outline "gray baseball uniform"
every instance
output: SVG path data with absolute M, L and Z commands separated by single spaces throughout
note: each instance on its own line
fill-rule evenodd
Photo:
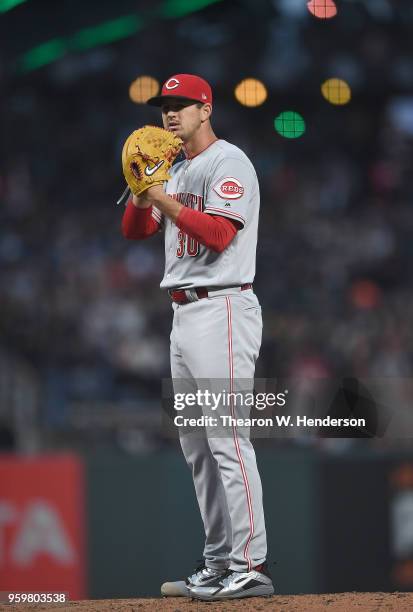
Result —
M 223 253 L 214 252 L 187 236 L 173 223 L 154 208 L 152 214 L 164 226 L 166 265 L 161 287 L 168 289 L 184 289 L 191 302 L 183 305 L 173 304 L 174 316 L 171 337 L 171 364 L 172 378 L 179 382 L 179 390 L 195 391 L 199 379 L 226 379 L 226 391 L 237 391 L 238 381 L 247 381 L 252 392 L 255 366 L 261 343 L 262 327 L 261 308 L 252 288 L 241 292 L 241 286 L 254 280 L 259 208 L 259 188 L 255 170 L 246 155 L 235 146 L 223 140 L 217 140 L 194 158 L 177 163 L 171 170 L 172 178 L 167 184 L 167 193 L 188 207 L 238 221 L 243 226 Z M 203 437 L 180 433 L 181 446 L 191 471 L 206 535 L 204 554 L 207 566 L 217 569 L 225 567 L 238 571 L 247 571 L 265 561 L 267 552 L 261 485 L 253 447 L 247 434 L 242 435 L 234 425 L 226 437 L 216 437 L 212 428 L 206 427 Z M 247 416 L 244 409 L 232 404 L 218 406 L 217 415 Z M 208 298 L 198 299 L 192 288 L 208 287 Z

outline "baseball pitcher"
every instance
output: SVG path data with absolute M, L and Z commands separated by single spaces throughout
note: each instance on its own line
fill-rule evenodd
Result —
M 172 380 L 184 382 L 188 390 L 195 390 L 200 379 L 226 379 L 229 392 L 236 390 L 238 380 L 250 380 L 252 392 L 255 367 L 261 344 L 262 326 L 261 308 L 253 289 L 260 199 L 258 181 L 253 165 L 240 149 L 215 135 L 211 125 L 212 91 L 208 83 L 197 75 L 177 74 L 166 81 L 159 96 L 151 98 L 147 103 L 161 108 L 164 129 L 148 126 L 133 132 L 124 145 L 122 157 L 123 171 L 132 194 L 122 218 L 122 234 L 129 239 L 145 239 L 163 230 L 165 239 L 165 270 L 161 285 L 169 294 L 174 312 L 170 351 Z M 254 450 L 248 435 L 241 435 L 236 425 L 231 425 L 227 436 L 215 436 L 212 427 L 205 426 L 202 437 L 180 434 L 181 447 L 192 473 L 197 498 L 205 530 L 204 561 L 187 579 L 163 584 L 160 592 L 165 596 L 186 596 L 208 601 L 272 595 L 275 591 L 266 565 L 267 548 L 261 485 Z M 233 402 L 218 407 L 217 414 L 238 417 L 243 411 Z M 171 165 L 182 148 L 185 159 Z

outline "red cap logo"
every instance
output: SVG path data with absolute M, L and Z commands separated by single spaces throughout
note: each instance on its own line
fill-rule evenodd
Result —
M 164 88 L 168 90 L 174 89 L 180 85 L 180 81 L 173 77 L 172 77 L 165 83 Z
M 232 177 L 226 177 L 220 181 L 213 187 L 214 191 L 218 194 L 218 196 L 224 199 L 237 199 L 242 197 L 244 193 L 244 187 L 236 178 Z

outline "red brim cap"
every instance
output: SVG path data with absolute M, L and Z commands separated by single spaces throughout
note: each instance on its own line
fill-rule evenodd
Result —
M 178 74 L 169 78 L 164 84 L 160 95 L 150 98 L 146 103 L 153 106 L 161 106 L 169 99 L 180 99 L 191 102 L 212 103 L 212 91 L 210 85 L 203 79 L 195 75 L 187 74 Z

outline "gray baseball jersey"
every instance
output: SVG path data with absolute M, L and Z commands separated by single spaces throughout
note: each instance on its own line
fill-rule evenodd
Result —
M 262 324 L 260 304 L 252 289 L 241 291 L 241 286 L 254 280 L 259 208 L 259 187 L 255 170 L 246 155 L 237 147 L 223 140 L 217 140 L 196 157 L 175 164 L 166 187 L 167 193 L 188 207 L 214 215 L 221 215 L 239 222 L 241 227 L 227 248 L 221 253 L 216 253 L 189 237 L 154 207 L 151 215 L 164 226 L 166 263 L 161 287 L 166 289 L 207 287 L 214 290 L 208 297 L 183 305 L 173 303 L 174 317 L 171 338 L 171 367 L 175 394 L 183 389 L 196 391 L 200 379 L 214 380 L 225 379 L 224 387 L 230 391 L 237 389 L 237 379 L 247 380 L 252 393 L 255 365 L 261 343 Z M 219 569 L 228 567 L 238 571 L 248 571 L 265 561 L 267 552 L 261 485 L 253 447 L 248 436 L 240 436 L 235 425 L 227 437 L 218 437 L 206 428 L 204 436 L 193 437 L 180 431 L 181 445 L 192 475 L 206 535 L 204 553 L 207 567 Z M 221 416 L 244 416 L 235 405 L 218 407 Z
M 223 140 L 217 140 L 205 150 L 193 158 L 175 164 L 171 171 L 172 178 L 168 181 L 166 191 L 170 195 L 186 206 L 209 214 L 223 216 L 239 222 L 242 226 L 228 247 L 221 253 L 213 252 L 186 235 L 170 219 L 164 219 L 159 211 L 154 208 L 152 214 L 165 228 L 165 272 L 160 288 L 229 287 L 253 282 L 255 271 L 256 252 L 259 210 L 259 186 L 254 168 L 247 156 L 237 147 Z

